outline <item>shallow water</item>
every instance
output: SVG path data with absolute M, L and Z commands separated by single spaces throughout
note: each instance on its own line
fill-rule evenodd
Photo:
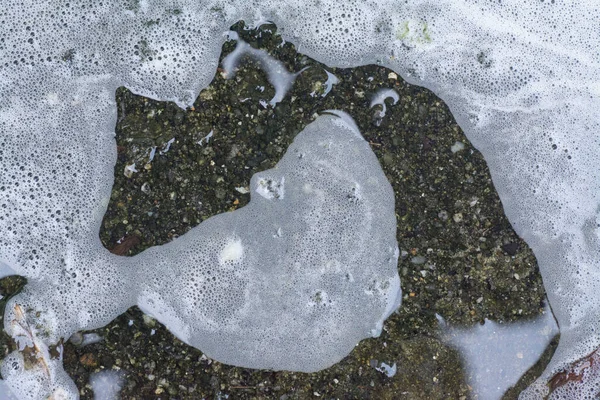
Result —
M 466 373 L 466 381 L 473 389 L 473 397 L 480 400 L 492 400 L 501 399 L 508 389 L 517 384 L 522 376 L 537 362 L 552 340 L 559 332 L 558 327 L 550 308 L 546 307 L 543 314 L 531 321 L 507 323 L 498 323 L 486 319 L 484 323 L 468 328 L 458 328 L 449 326 L 442 317 L 438 317 L 442 331 L 441 336 L 443 341 L 458 349 L 463 360 Z

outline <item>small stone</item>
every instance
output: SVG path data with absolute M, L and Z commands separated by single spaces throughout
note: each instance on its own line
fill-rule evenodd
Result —
M 398 79 L 398 75 L 396 73 L 392 72 L 391 71 L 388 75 L 388 79 L 392 80 L 396 80 Z
M 135 167 L 135 163 L 133 163 L 133 164 L 125 166 L 124 171 L 124 176 L 128 178 L 130 178 L 132 177 L 134 173 L 138 172 L 138 171 Z
M 461 141 L 456 141 L 451 147 L 451 149 L 452 153 L 456 153 L 460 151 L 464 150 L 465 146 L 464 143 L 460 142 Z
M 394 162 L 394 157 L 389 153 L 387 152 L 383 154 L 382 160 L 385 166 L 386 165 L 392 165 Z
M 514 242 L 513 242 L 506 244 L 501 246 L 501 247 L 508 255 L 512 256 L 516 255 L 517 252 L 519 248 L 519 244 Z
M 462 221 L 463 220 L 463 216 L 462 213 L 457 213 L 453 215 L 453 218 L 454 222 L 458 223 Z
M 226 196 L 226 191 L 222 188 L 217 188 L 215 191 L 215 197 L 221 200 L 225 198 Z
M 417 256 L 415 257 L 414 257 L 409 261 L 413 264 L 418 265 L 423 264 L 426 262 L 426 258 L 422 256 Z
M 156 320 L 152 317 L 146 314 L 143 314 L 143 321 L 146 325 L 150 327 L 154 327 L 156 324 Z
M 106 369 L 111 369 L 114 363 L 111 357 L 107 355 L 103 355 L 101 359 L 101 365 Z
M 70 342 L 77 346 L 81 345 L 83 342 L 83 334 L 80 332 L 75 332 L 69 339 Z
M 90 353 L 84 353 L 80 358 L 80 363 L 87 367 L 96 367 L 98 363 L 96 358 L 94 354 Z
M 447 221 L 449 216 L 448 217 L 448 212 L 444 210 L 443 210 L 438 213 L 438 218 L 443 221 Z

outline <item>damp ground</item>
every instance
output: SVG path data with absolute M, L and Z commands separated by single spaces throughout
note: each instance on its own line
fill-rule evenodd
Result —
M 65 342 L 64 367 L 78 385 L 82 399 L 94 398 L 88 379 L 92 373 L 112 368 L 125 371 L 122 399 L 194 399 L 205 398 L 258 399 L 352 398 L 369 399 L 474 399 L 459 353 L 440 340 L 437 315 L 453 326 L 466 327 L 483 323 L 484 319 L 507 323 L 532 319 L 543 311 L 545 294 L 535 258 L 527 245 L 515 234 L 506 218 L 483 157 L 467 140 L 445 104 L 430 91 L 408 84 L 390 70 L 375 65 L 351 69 L 330 68 L 296 52 L 292 44 L 283 42 L 271 24 L 247 31 L 241 23 L 234 27 L 245 41 L 279 59 L 291 73 L 301 71 L 289 93 L 274 108 L 266 103 L 276 94 L 258 63 L 251 59 L 243 60 L 234 78 L 227 80 L 223 70 L 218 70 L 212 84 L 201 92 L 193 107 L 184 110 L 171 103 L 140 97 L 121 87 L 117 92 L 118 122 L 116 127 L 118 156 L 113 191 L 100 233 L 104 246 L 115 253 L 131 257 L 147 248 L 169 242 L 213 215 L 241 208 L 249 202 L 248 184 L 253 173 L 274 167 L 298 133 L 325 110 L 335 109 L 349 112 L 376 154 L 395 192 L 403 302 L 401 308 L 386 321 L 381 337 L 362 341 L 340 364 L 314 374 L 255 370 L 228 366 L 204 357 L 201 351 L 185 345 L 158 323 L 134 307 L 102 329 L 95 330 L 104 340 L 84 347 Z M 538 363 L 505 398 L 513 398 L 540 373 L 556 345 L 556 338 Z M 368 107 L 378 89 L 394 89 L 399 97 L 397 104 L 387 99 L 385 116 L 381 117 L 382 106 Z M 23 286 L 21 278 L 0 279 L 0 290 L 5 299 Z M 381 364 L 396 365 L 397 373 L 389 378 Z M 222 58 L 236 48 L 233 40 L 224 44 Z M 328 71 L 340 80 L 328 90 Z M 11 346 L 5 341 L 3 351 Z

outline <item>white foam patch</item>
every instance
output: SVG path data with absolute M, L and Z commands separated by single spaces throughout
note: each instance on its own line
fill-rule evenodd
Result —
M 260 177 L 256 183 L 256 187 L 255 191 L 259 194 L 266 199 L 270 200 L 275 199 L 279 200 L 283 200 L 285 195 L 285 176 L 278 180 L 273 178 L 265 177 Z
M 395 362 L 392 366 L 382 362 L 380 366 L 375 368 L 377 369 L 376 370 L 384 374 L 389 378 L 395 376 L 397 372 L 397 367 Z
M 327 75 L 327 79 L 325 83 L 324 82 L 325 88 L 321 96 L 324 97 L 332 90 L 333 86 L 339 83 L 339 78 L 330 72 L 326 70 L 325 71 Z
M 388 88 L 386 89 L 381 89 L 376 92 L 372 99 L 370 105 L 370 109 L 377 105 L 381 106 L 382 110 L 378 112 L 378 126 L 381 121 L 385 116 L 387 110 L 386 99 L 392 99 L 392 105 L 395 105 L 399 100 L 399 96 L 397 92 L 393 89 Z
M 452 153 L 456 153 L 461 151 L 464 150 L 465 146 L 465 144 L 459 141 L 456 141 L 451 147 L 451 149 Z
M 0 371 L 4 379 L 2 386 L 8 387 L 7 396 L 9 399 L 13 396 L 21 400 L 53 398 L 69 400 L 78 398 L 78 392 L 75 385 L 62 367 L 62 357 L 57 359 L 49 358 L 39 362 L 34 362 L 32 366 L 31 360 L 26 364 L 21 353 L 14 351 L 4 358 Z
M 82 347 L 100 342 L 104 339 L 101 335 L 94 333 L 85 333 L 87 334 L 83 334 L 83 338 L 81 344 Z
M 4 381 L 4 380 L 0 379 L 0 400 L 18 400 L 18 397 L 12 392 L 10 388 Z
M 244 252 L 244 248 L 240 239 L 234 238 L 236 239 L 230 239 L 220 252 L 219 259 L 219 265 L 225 265 L 229 263 L 234 263 L 239 261 L 243 258 Z
M 94 395 L 94 400 L 120 400 L 119 393 L 122 388 L 124 379 L 124 371 L 109 370 L 97 372 L 90 375 L 90 382 Z

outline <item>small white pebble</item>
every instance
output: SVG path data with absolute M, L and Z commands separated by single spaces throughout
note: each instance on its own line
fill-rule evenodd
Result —
M 143 314 L 142 319 L 143 317 L 143 322 L 147 325 L 151 327 L 155 326 L 156 322 L 156 320 L 152 317 L 146 314 Z
M 133 163 L 133 164 L 125 166 L 124 170 L 124 174 L 127 178 L 131 178 L 132 174 L 137 172 L 139 171 L 135 168 L 135 163 Z
M 465 146 L 463 142 L 458 141 L 456 142 L 451 147 L 451 149 L 452 153 L 456 153 L 460 151 L 464 150 Z

